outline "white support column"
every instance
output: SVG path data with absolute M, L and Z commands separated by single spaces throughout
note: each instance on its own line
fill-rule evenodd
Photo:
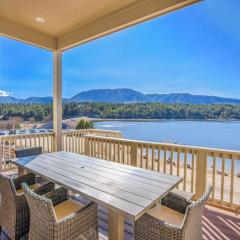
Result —
M 195 192 L 194 199 L 197 200 L 203 195 L 206 189 L 207 177 L 207 155 L 206 151 L 202 150 L 198 150 L 197 152 L 196 167 L 196 173 L 195 188 Z
M 54 151 L 61 151 L 62 149 L 62 52 L 59 50 L 54 52 L 54 73 L 53 94 L 53 120 L 54 140 Z

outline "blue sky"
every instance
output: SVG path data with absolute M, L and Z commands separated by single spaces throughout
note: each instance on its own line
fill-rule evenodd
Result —
M 128 87 L 146 93 L 161 93 L 184 92 L 240 98 L 240 33 L 239 29 L 240 21 L 240 0 L 206 0 L 200 3 L 130 28 L 64 52 L 63 59 L 63 97 L 70 97 L 82 91 L 95 88 L 111 88 Z M 0 95 L 10 92 L 11 96 L 22 98 L 33 96 L 46 96 L 52 95 L 52 56 L 51 52 L 6 38 L 0 36 Z

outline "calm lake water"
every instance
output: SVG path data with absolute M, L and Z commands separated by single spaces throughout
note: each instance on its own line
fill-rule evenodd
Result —
M 211 147 L 227 149 L 232 150 L 240 150 L 240 121 L 225 121 L 221 122 L 217 121 L 183 121 L 167 120 L 169 121 L 147 122 L 117 121 L 113 121 L 99 122 L 95 123 L 95 128 L 110 130 L 114 130 L 121 131 L 125 138 L 149 141 L 162 142 L 164 141 L 175 142 L 182 144 L 199 146 L 206 147 Z

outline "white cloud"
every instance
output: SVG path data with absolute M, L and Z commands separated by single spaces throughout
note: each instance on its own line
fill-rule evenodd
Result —
M 9 96 L 10 94 L 11 93 L 6 91 L 0 90 L 0 96 Z

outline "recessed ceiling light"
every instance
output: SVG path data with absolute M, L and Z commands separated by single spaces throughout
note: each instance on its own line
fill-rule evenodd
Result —
M 35 20 L 40 23 L 44 23 L 45 21 L 45 19 L 41 17 L 36 17 Z

